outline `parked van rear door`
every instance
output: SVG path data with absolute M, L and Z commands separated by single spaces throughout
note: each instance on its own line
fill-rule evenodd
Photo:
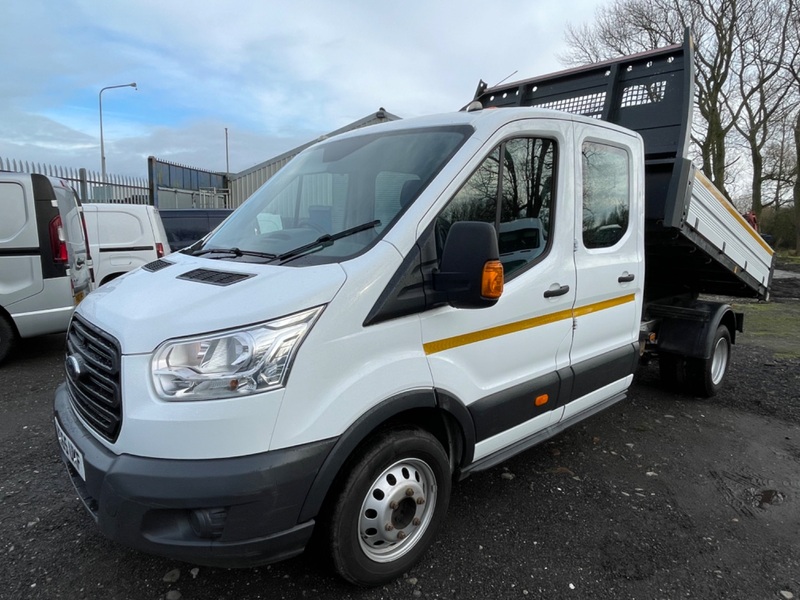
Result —
M 61 224 L 60 239 L 66 250 L 66 257 L 59 256 L 59 260 L 66 258 L 74 303 L 77 305 L 91 289 L 90 257 L 84 220 L 79 199 L 73 190 L 64 183 L 53 185 Z

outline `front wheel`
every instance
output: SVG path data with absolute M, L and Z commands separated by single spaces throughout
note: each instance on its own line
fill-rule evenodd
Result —
M 448 457 L 438 440 L 425 430 L 403 428 L 386 431 L 377 436 L 351 465 L 333 501 L 324 532 L 334 568 L 344 579 L 359 585 L 370 586 L 383 584 L 400 576 L 416 563 L 433 541 L 447 511 L 452 483 Z
M 704 397 L 714 396 L 722 386 L 730 363 L 732 341 L 728 327 L 722 325 L 716 330 L 712 345 L 711 357 L 704 359 L 690 359 L 687 364 L 689 382 L 693 392 Z

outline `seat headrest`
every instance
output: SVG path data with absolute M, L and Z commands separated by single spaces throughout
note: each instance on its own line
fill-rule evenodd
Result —
M 413 180 L 409 180 L 404 183 L 400 195 L 400 204 L 401 208 L 405 208 L 415 197 L 421 186 L 421 181 L 417 179 Z

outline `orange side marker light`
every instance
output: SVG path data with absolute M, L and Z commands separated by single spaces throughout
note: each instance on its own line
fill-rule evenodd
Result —
M 504 274 L 503 267 L 500 261 L 494 260 L 485 262 L 482 276 L 481 293 L 484 298 L 493 299 L 499 299 L 503 292 L 504 278 Z
M 535 406 L 539 407 L 545 404 L 549 401 L 549 395 L 547 394 L 543 394 L 538 396 L 537 396 L 535 400 Z

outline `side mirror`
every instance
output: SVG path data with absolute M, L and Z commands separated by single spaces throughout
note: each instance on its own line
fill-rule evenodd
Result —
M 446 302 L 456 308 L 483 308 L 493 306 L 502 294 L 504 277 L 502 264 L 500 263 L 497 237 L 495 229 L 491 223 L 465 221 L 455 223 L 450 227 L 442 256 L 440 270 L 433 275 L 434 289 L 445 297 Z

